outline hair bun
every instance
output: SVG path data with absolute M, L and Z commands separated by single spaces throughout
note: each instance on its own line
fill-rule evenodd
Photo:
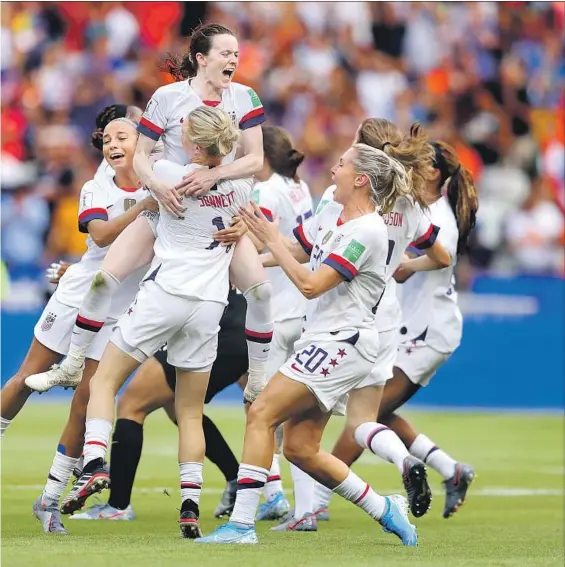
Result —
M 91 137 L 91 142 L 92 146 L 100 151 L 104 150 L 103 149 L 103 130 L 102 128 L 98 128 L 92 132 Z
M 288 154 L 288 158 L 290 162 L 293 166 L 298 167 L 303 161 L 305 157 L 305 155 L 301 152 L 295 149 L 291 149 Z

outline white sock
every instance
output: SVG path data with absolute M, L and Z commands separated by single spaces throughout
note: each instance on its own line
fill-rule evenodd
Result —
M 306 473 L 296 466 L 291 463 L 290 468 L 294 486 L 294 498 L 295 504 L 294 517 L 297 521 L 304 516 L 313 514 L 314 510 L 314 497 L 316 481 Z
M 367 422 L 357 427 L 355 431 L 355 438 L 358 444 L 362 447 L 368 449 L 378 456 L 396 465 L 401 474 L 403 473 L 403 465 L 404 459 L 410 454 L 405 446 L 397 435 L 387 427 L 381 424 L 373 422 Z
M 180 475 L 181 501 L 183 502 L 188 499 L 192 500 L 195 504 L 199 505 L 200 498 L 203 480 L 203 463 L 195 462 L 185 462 L 179 463 Z
M 386 508 L 386 499 L 372 490 L 371 487 L 350 470 L 349 474 L 345 480 L 332 491 L 359 507 L 375 520 L 380 520 L 384 513 Z
M 12 422 L 12 420 L 5 419 L 0 417 L 0 438 L 2 438 L 5 432 L 9 426 Z
M 64 491 L 72 475 L 73 470 L 79 459 L 77 458 L 69 457 L 58 451 L 57 451 L 53 460 L 43 492 L 42 499 L 48 499 L 52 501 L 59 502 Z
M 112 422 L 104 419 L 92 418 L 86 421 L 85 443 L 83 452 L 84 458 L 84 466 L 86 467 L 88 463 L 98 458 L 104 459 L 107 451 L 108 444 L 113 426 Z
M 283 492 L 282 480 L 281 480 L 279 460 L 281 455 L 274 453 L 271 468 L 268 474 L 264 489 L 264 495 L 266 500 L 269 501 L 273 499 L 278 493 Z
M 243 293 L 247 303 L 247 307 L 245 327 L 245 331 L 248 349 L 249 361 L 248 380 L 252 383 L 260 382 L 265 379 L 266 367 L 269 355 L 274 325 L 271 305 L 272 285 L 268 280 L 250 288 Z
M 262 490 L 267 479 L 268 471 L 263 468 L 251 465 L 247 465 L 242 463 L 239 467 L 236 501 L 230 521 L 236 523 L 250 526 L 254 525 L 258 505 Z
M 446 453 L 437 447 L 429 438 L 422 434 L 419 434 L 414 441 L 409 450 L 411 454 L 421 460 L 435 470 L 446 480 L 450 479 L 454 475 L 457 462 Z
M 333 491 L 320 483 L 316 483 L 315 490 L 314 502 L 314 507 L 315 511 L 317 511 L 329 507 L 329 503 L 333 494 Z
M 111 274 L 103 270 L 99 270 L 94 277 L 92 283 L 81 304 L 74 327 L 68 354 L 61 366 L 73 372 L 82 367 L 88 350 L 97 334 L 104 325 L 111 307 L 112 296 L 119 286 L 121 282 Z

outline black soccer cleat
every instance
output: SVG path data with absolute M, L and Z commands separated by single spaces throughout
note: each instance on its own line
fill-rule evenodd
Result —
M 404 486 L 406 491 L 411 512 L 413 516 L 418 518 L 422 516 L 429 510 L 432 498 L 432 494 L 427 479 L 427 474 L 425 464 L 418 459 L 410 455 L 404 459 L 402 477 Z
M 78 510 L 82 509 L 87 499 L 94 494 L 99 493 L 110 486 L 110 479 L 109 472 L 102 458 L 97 458 L 86 465 L 83 470 L 81 475 L 77 480 L 68 494 L 63 501 L 60 509 L 62 514 L 72 514 Z
M 185 539 L 195 539 L 199 538 L 203 535 L 199 526 L 199 508 L 197 504 L 188 498 L 182 504 L 179 522 L 181 537 Z
M 443 483 L 445 487 L 446 493 L 445 508 L 444 506 L 443 517 L 447 519 L 453 515 L 465 502 L 467 492 L 470 486 L 476 477 L 476 473 L 472 466 L 461 463 L 457 463 L 455 469 L 455 474 Z

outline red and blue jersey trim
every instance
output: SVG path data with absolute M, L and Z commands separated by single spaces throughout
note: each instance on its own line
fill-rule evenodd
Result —
M 357 276 L 358 272 L 357 268 L 347 260 L 344 258 L 335 254 L 330 254 L 324 261 L 323 263 L 331 267 L 341 274 L 346 281 L 351 281 Z
M 88 233 L 87 227 L 88 223 L 93 220 L 100 219 L 98 220 L 108 221 L 108 213 L 106 209 L 102 208 L 92 208 L 84 211 L 80 214 L 78 219 L 79 231 L 84 233 Z
M 294 235 L 306 253 L 310 256 L 313 247 L 306 237 L 304 232 L 303 225 L 299 224 L 293 231 Z
M 241 130 L 245 130 L 261 124 L 265 122 L 266 118 L 263 107 L 260 107 L 249 112 L 241 119 L 239 123 L 239 127 Z
M 273 214 L 270 210 L 263 207 L 259 207 L 261 211 L 267 219 L 268 220 L 271 222 L 273 222 Z
M 160 137 L 164 132 L 164 129 L 157 126 L 142 116 L 137 127 L 137 131 L 142 134 L 154 140 L 154 141 L 158 141 Z
M 439 227 L 431 223 L 426 233 L 421 237 L 415 241 L 410 244 L 411 247 L 414 247 L 420 250 L 424 250 L 431 247 L 435 242 L 440 229 Z

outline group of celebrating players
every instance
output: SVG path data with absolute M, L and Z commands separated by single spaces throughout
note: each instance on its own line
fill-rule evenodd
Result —
M 93 179 L 81 188 L 78 229 L 88 234 L 86 253 L 76 265 L 53 265 L 48 276 L 59 284 L 35 327 L 32 344 L 21 368 L 2 390 L 1 413 L 2 436 L 33 391 L 43 392 L 57 386 L 77 388 L 44 489 L 32 507 L 45 532 L 67 534 L 60 515 L 79 511 L 90 496 L 111 487 L 109 503 L 91 507 L 72 519 L 129 520 L 136 518 L 129 500 L 142 449 L 144 417 L 162 407 L 178 427 L 181 506 L 179 523 L 182 536 L 200 543 L 257 543 L 255 520 L 280 519 L 278 531 L 317 531 L 317 521 L 329 519 L 328 505 L 333 492 L 355 504 L 406 545 L 417 545 L 417 532 L 407 513 L 420 517 L 429 510 L 431 499 L 426 464 L 441 473 L 446 491 L 444 518 L 452 515 L 464 501 L 475 473 L 472 467 L 452 458 L 395 412 L 430 380 L 461 342 L 462 325 L 452 271 L 474 225 L 478 202 L 472 178 L 448 144 L 430 141 L 416 124 L 406 134 L 386 119 L 368 118 L 352 134 L 353 142 L 332 169 L 333 182 L 314 211 L 308 187 L 297 175 L 303 157 L 283 128 L 265 125 L 263 105 L 254 90 L 232 81 L 238 62 L 238 42 L 232 31 L 215 23 L 195 29 L 186 56 L 167 60 L 166 67 L 177 80 L 157 90 L 144 110 L 123 105 L 109 106 L 99 114 L 91 142 L 105 157 Z M 219 391 L 238 381 L 242 387 L 247 417 L 243 454 L 240 464 L 203 408 Z M 366 449 L 398 466 L 407 495 L 381 496 L 349 468 Z M 214 515 L 231 517 L 207 537 L 198 527 L 204 456 L 216 463 L 226 477 L 226 488 Z M 319 448 L 324 429 L 332 414 L 346 416 L 344 429 L 331 454 Z M 282 488 L 278 458 L 281 451 L 290 462 L 296 504 L 291 511 Z M 130 374 L 141 366 L 119 399 L 114 429 L 115 397 Z M 73 473 L 78 478 L 64 500 L 62 495 Z M 105 458 L 113 428 L 110 474 Z

